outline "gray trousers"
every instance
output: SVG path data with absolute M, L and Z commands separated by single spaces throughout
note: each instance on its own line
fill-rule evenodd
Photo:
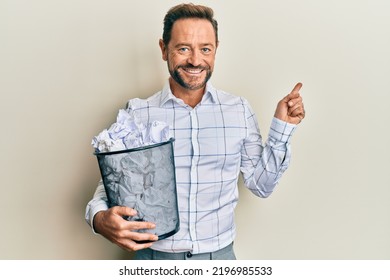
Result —
M 173 253 L 162 252 L 154 250 L 149 248 L 138 251 L 136 251 L 135 256 L 135 260 L 236 260 L 233 248 L 233 244 L 231 244 L 215 252 L 196 254 L 192 254 L 191 252 Z

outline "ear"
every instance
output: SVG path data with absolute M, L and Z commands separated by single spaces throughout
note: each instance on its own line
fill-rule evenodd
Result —
M 159 44 L 161 51 L 162 55 L 162 59 L 165 61 L 167 61 L 167 56 L 168 58 L 167 52 L 167 48 L 164 43 L 162 39 L 159 40 Z

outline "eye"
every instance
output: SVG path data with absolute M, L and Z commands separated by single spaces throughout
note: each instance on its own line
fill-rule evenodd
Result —
M 201 50 L 204 55 L 208 55 L 212 53 L 213 51 L 213 49 L 208 47 L 205 47 L 201 49 Z
M 189 48 L 187 47 L 181 47 L 180 49 L 179 47 L 179 52 L 184 53 L 189 51 Z

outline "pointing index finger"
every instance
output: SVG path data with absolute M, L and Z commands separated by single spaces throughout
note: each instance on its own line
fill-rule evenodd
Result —
M 299 91 L 302 87 L 302 82 L 301 84 L 300 82 L 296 84 L 292 91 L 292 93 L 295 92 L 299 92 Z

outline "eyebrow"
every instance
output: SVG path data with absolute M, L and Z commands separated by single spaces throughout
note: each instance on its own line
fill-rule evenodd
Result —
M 181 42 L 183 43 L 179 43 L 174 46 L 176 48 L 184 46 L 191 46 L 191 43 Z M 211 43 L 201 43 L 200 45 L 203 47 L 207 46 L 215 48 L 215 45 Z

